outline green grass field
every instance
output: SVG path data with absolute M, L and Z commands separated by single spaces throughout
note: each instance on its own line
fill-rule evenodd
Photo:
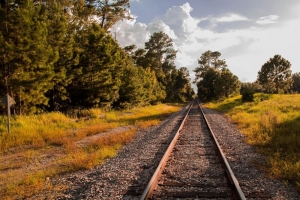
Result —
M 263 166 L 264 169 L 268 171 L 271 176 L 280 178 L 295 183 L 300 190 L 300 94 L 282 95 L 255 94 L 254 102 L 247 102 L 243 103 L 240 96 L 233 97 L 222 101 L 217 102 L 207 103 L 206 107 L 218 110 L 226 114 L 240 129 L 247 137 L 247 141 L 248 143 L 257 147 L 258 151 L 268 156 L 269 160 L 268 166 Z

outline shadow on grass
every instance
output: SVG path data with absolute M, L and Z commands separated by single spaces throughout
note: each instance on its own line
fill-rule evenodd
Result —
M 299 130 L 300 124 L 300 117 L 298 117 L 298 118 L 281 123 L 275 126 L 275 130 L 272 134 L 271 139 L 262 146 L 273 150 L 271 151 L 275 153 L 280 153 L 283 159 L 284 158 L 288 158 L 293 156 L 293 155 L 297 156 L 300 161 L 300 128 Z M 300 172 L 299 170 L 299 174 L 300 176 Z
M 227 103 L 223 103 L 216 107 L 215 109 L 223 113 L 227 113 L 234 109 L 236 107 L 244 104 L 240 98 L 237 99 L 233 100 L 235 101 L 228 101 Z
M 272 175 L 293 183 L 296 185 L 298 190 L 300 190 L 300 129 L 299 131 L 300 123 L 300 117 L 283 123 L 276 126 L 275 130 L 271 137 L 269 141 L 264 144 L 259 146 L 260 150 L 264 153 L 269 156 L 270 160 L 270 167 L 267 171 Z

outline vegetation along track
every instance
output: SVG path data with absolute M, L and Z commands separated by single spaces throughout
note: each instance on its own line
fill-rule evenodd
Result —
M 222 152 L 218 143 L 205 118 L 198 102 L 194 100 L 176 135 L 170 145 L 159 165 L 142 195 L 140 199 L 146 199 L 150 198 L 155 199 L 191 198 L 228 199 L 246 199 L 225 157 Z

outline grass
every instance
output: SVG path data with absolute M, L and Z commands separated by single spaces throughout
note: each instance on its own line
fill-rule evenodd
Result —
M 268 156 L 269 160 L 268 166 L 264 166 L 271 175 L 294 183 L 300 188 L 300 107 L 300 94 L 284 95 L 277 95 L 255 94 L 254 102 L 243 103 L 240 96 L 233 97 L 219 102 L 206 103 L 206 107 L 218 110 L 226 114 L 241 130 L 247 137 L 247 142 L 252 145 L 256 146 L 259 151 Z
M 139 129 L 145 129 L 151 126 L 159 124 L 161 120 L 178 111 L 183 105 L 173 105 L 161 104 L 154 106 L 150 106 L 142 108 L 135 108 L 128 110 L 107 112 L 97 109 L 85 110 L 81 112 L 81 117 L 72 118 L 57 112 L 38 115 L 26 116 L 13 116 L 11 119 L 11 134 L 7 133 L 6 116 L 0 116 L 0 196 L 4 199 L 17 199 L 30 198 L 39 191 L 54 192 L 60 192 L 68 186 L 58 185 L 51 185 L 50 179 L 61 174 L 92 168 L 97 165 L 103 163 L 105 159 L 115 156 L 120 148 L 130 142 Z M 119 130 L 118 127 L 126 127 Z

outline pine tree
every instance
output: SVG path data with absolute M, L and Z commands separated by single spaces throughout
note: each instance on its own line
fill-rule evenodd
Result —
M 220 60 L 219 58 L 221 55 L 221 53 L 217 51 L 213 52 L 209 50 L 205 52 L 204 52 L 198 60 L 198 62 L 199 66 L 195 68 L 194 72 L 197 74 L 195 74 L 196 76 L 194 82 L 195 83 L 196 83 L 204 76 L 206 71 L 207 71 L 211 68 L 213 68 L 217 70 L 227 67 L 225 60 Z
M 114 40 L 102 30 L 100 26 L 94 23 L 84 31 L 82 29 L 80 41 L 83 50 L 80 55 L 80 60 L 78 66 L 75 67 L 82 72 L 74 78 L 70 87 L 73 104 L 88 107 L 97 107 L 103 103 L 110 104 L 118 99 L 118 93 L 121 82 L 120 81 L 120 75 L 124 67 L 122 62 L 124 57 L 122 54 L 122 50 Z
M 149 83 L 151 84 L 148 76 L 146 71 L 141 67 L 140 66 L 128 65 L 124 70 L 121 79 L 121 84 L 119 92 L 119 98 L 115 105 L 118 107 L 127 108 L 143 106 L 150 104 L 150 98 L 149 100 L 150 93 L 147 88 Z
M 198 93 L 198 97 L 203 101 L 208 101 L 213 99 L 216 98 L 216 94 L 214 88 L 214 82 L 218 76 L 218 72 L 217 70 L 213 68 L 209 68 L 202 76 L 204 77 L 199 81 L 197 83 Z
M 98 16 L 100 18 L 100 22 L 99 23 L 101 28 L 106 31 L 110 29 L 117 21 L 125 19 L 132 19 L 129 12 L 130 5 L 129 0 L 86 0 L 88 4 L 94 8 L 94 14 Z
M 290 69 L 291 68 L 291 64 L 290 62 L 279 55 L 275 55 L 274 57 L 269 59 L 261 68 L 261 69 L 258 73 L 257 82 L 262 85 L 265 92 L 270 93 L 282 93 L 286 92 L 291 88 L 293 81 L 292 77 L 292 73 Z
M 175 87 L 176 94 L 177 98 L 176 99 L 180 102 L 185 102 L 191 100 L 193 95 L 194 95 L 194 92 L 191 86 L 190 77 L 188 69 L 186 67 L 182 67 L 178 70 L 178 74 L 176 78 Z
M 70 24 L 71 16 L 65 12 L 65 8 L 69 5 L 58 3 L 54 0 L 48 0 L 47 6 L 48 14 L 48 35 L 47 40 L 53 49 L 56 56 L 57 56 L 57 60 L 54 64 L 54 72 L 55 74 L 52 80 L 53 88 L 48 91 L 47 95 L 49 98 L 50 110 L 57 110 L 62 107 L 66 106 L 66 101 L 68 97 L 67 87 L 71 82 L 74 77 L 74 73 L 75 72 L 71 71 L 71 66 L 77 64 L 78 60 L 74 53 L 75 44 L 74 37 L 74 32 L 71 28 L 71 22 Z
M 145 50 L 146 48 L 147 52 L 145 55 L 144 67 L 148 67 L 153 71 L 154 71 L 159 82 L 164 83 L 165 83 L 165 79 L 166 75 L 167 74 L 173 69 L 175 68 L 174 63 L 174 61 L 176 57 L 176 53 L 177 53 L 173 48 L 173 44 L 172 40 L 168 35 L 161 31 L 162 32 L 156 32 L 150 37 L 149 41 L 145 43 Z
M 18 101 L 18 105 L 27 113 L 34 112 L 38 112 L 40 106 L 44 106 L 48 104 L 48 100 L 45 94 L 53 85 L 50 80 L 53 78 L 53 64 L 57 59 L 51 47 L 47 42 L 47 20 L 46 9 L 43 4 L 38 5 L 34 4 L 32 0 L 25 0 L 27 1 L 18 2 L 18 4 L 12 4 L 13 6 L 7 14 L 5 31 L 1 33 L 5 33 L 4 40 L 4 54 L 1 55 L 6 58 L 2 64 L 2 76 L 5 80 L 6 85 L 8 89 L 9 94 Z

